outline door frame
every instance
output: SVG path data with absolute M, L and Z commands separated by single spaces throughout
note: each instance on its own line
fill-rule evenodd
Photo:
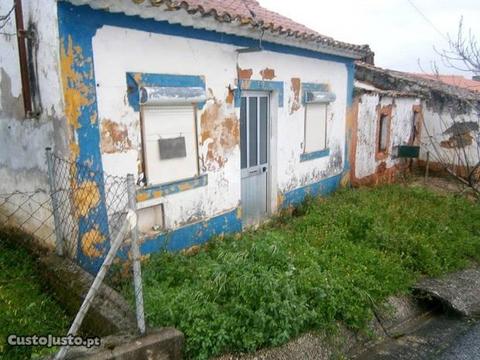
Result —
M 241 91 L 241 97 L 268 97 L 267 122 L 267 164 L 266 187 L 266 217 L 272 216 L 274 207 L 272 201 L 276 201 L 276 196 L 272 197 L 274 188 L 273 183 L 273 171 L 275 167 L 272 163 L 273 156 L 272 155 L 274 150 L 277 150 L 273 148 L 274 138 L 272 137 L 273 131 L 273 107 L 272 100 L 276 98 L 272 91 L 258 90 L 260 91 L 253 90 Z M 240 163 L 240 183 L 243 179 L 243 170 Z M 242 194 L 240 191 L 240 195 L 242 199 Z M 247 146 L 248 148 L 248 141 Z M 241 148 L 240 153 L 241 155 Z

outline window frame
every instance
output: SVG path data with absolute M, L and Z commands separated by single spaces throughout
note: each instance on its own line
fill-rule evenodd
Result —
M 392 104 L 384 106 L 379 109 L 377 117 L 377 125 L 375 141 L 375 158 L 377 161 L 386 159 L 390 153 L 390 146 L 392 123 L 392 114 L 393 106 Z M 387 125 L 385 144 L 385 148 L 383 149 L 380 147 L 382 138 L 382 119 L 385 119 L 387 121 Z
M 198 178 L 200 175 L 199 143 L 198 138 L 198 103 L 192 103 L 191 106 L 192 110 L 192 114 L 194 138 L 193 141 L 194 141 L 195 163 L 195 172 L 194 176 L 161 183 L 157 184 L 153 184 L 149 183 L 149 175 L 147 171 L 148 166 L 147 165 L 148 160 L 147 159 L 146 138 L 145 117 L 144 110 L 151 107 L 147 105 L 141 105 L 140 108 L 141 148 L 141 164 L 142 168 L 141 171 L 144 175 L 144 184 L 147 188 L 160 186 L 185 181 L 192 179 Z M 157 108 L 168 107 L 168 105 L 159 105 L 155 106 L 152 106 L 152 108 Z M 189 107 L 191 105 L 185 105 L 185 107 Z M 176 106 L 182 106 L 181 104 Z
M 411 137 L 409 142 L 411 145 L 418 146 L 421 144 L 421 134 L 423 126 L 423 110 L 422 105 L 413 105 L 412 108 L 413 115 L 412 122 L 412 128 Z
M 304 155 L 314 153 L 326 152 L 329 148 L 328 143 L 328 123 L 329 103 L 304 103 L 304 124 L 303 153 Z M 318 149 L 311 150 L 307 151 L 307 131 L 308 111 L 308 107 L 313 105 L 314 106 L 325 106 L 325 117 L 324 136 L 325 134 L 324 142 L 324 146 Z

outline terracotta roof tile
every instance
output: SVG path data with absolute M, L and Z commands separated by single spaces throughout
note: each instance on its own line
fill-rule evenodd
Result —
M 472 80 L 473 79 L 468 79 L 460 75 L 444 75 L 424 74 L 412 73 L 413 76 L 419 77 L 430 80 L 443 82 L 448 85 L 454 86 L 467 89 L 473 91 L 480 92 L 480 81 Z

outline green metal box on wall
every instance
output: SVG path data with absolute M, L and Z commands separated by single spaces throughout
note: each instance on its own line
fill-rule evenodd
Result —
M 405 145 L 401 145 L 396 147 L 396 157 L 401 158 L 418 158 L 419 156 L 420 147 L 418 146 Z

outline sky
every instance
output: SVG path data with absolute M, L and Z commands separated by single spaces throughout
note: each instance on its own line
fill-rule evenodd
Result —
M 461 74 L 471 78 L 471 73 L 464 73 L 444 65 L 435 50 L 448 49 L 448 44 L 445 38 L 448 34 L 456 36 L 460 17 L 464 17 L 464 28 L 473 30 L 480 42 L 480 0 L 336 0 L 332 1 L 312 0 L 257 0 L 265 7 L 287 16 L 296 21 L 304 24 L 320 33 L 342 41 L 358 44 L 369 44 L 375 54 L 375 62 L 377 66 L 409 72 L 432 72 L 432 62 L 436 63 L 441 74 Z

